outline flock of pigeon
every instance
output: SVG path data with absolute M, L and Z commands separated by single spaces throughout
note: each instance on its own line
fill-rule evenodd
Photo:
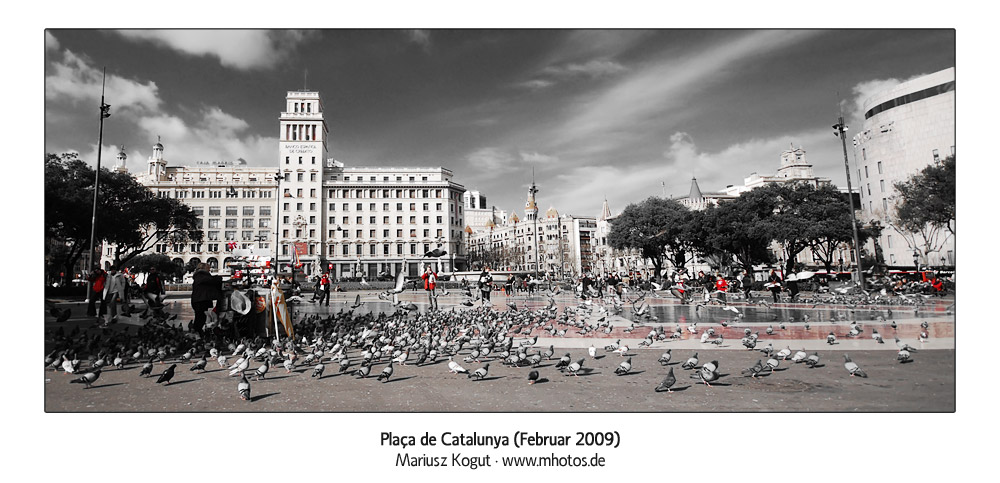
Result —
M 142 364 L 139 377 L 153 377 L 154 363 L 172 363 L 156 377 L 156 383 L 169 385 L 179 364 L 189 364 L 188 370 L 205 372 L 209 364 L 217 364 L 238 380 L 236 391 L 242 400 L 252 401 L 250 378 L 262 381 L 273 367 L 283 367 L 287 373 L 303 366 L 313 379 L 322 379 L 328 365 L 339 373 L 367 379 L 376 365 L 385 364 L 374 379 L 384 383 L 392 378 L 395 366 L 432 364 L 446 357 L 449 372 L 480 381 L 489 380 L 490 362 L 513 367 L 529 367 L 528 385 L 540 381 L 540 365 L 556 357 L 554 346 L 536 347 L 540 333 L 550 337 L 565 337 L 570 330 L 581 336 L 612 332 L 611 315 L 621 311 L 622 304 L 613 300 L 592 299 L 558 309 L 551 294 L 547 306 L 531 310 L 520 309 L 511 301 L 505 311 L 488 307 L 420 313 L 398 303 L 394 313 L 356 313 L 352 310 L 364 304 L 359 297 L 335 314 L 296 316 L 296 338 L 277 341 L 262 338 L 205 340 L 168 324 L 150 324 L 118 330 L 102 328 L 95 333 L 73 329 L 68 335 L 61 326 L 47 334 L 54 348 L 45 358 L 46 367 L 80 376 L 70 381 L 90 388 L 109 366 L 122 370 L 128 364 Z M 759 333 L 746 328 L 741 342 L 746 349 L 760 351 L 764 356 L 741 374 L 754 379 L 766 372 L 773 373 L 784 360 L 817 368 L 820 358 L 818 352 L 775 350 L 770 342 L 760 349 Z M 709 387 L 720 378 L 718 359 L 700 365 L 697 352 L 680 365 L 681 369 L 695 371 L 690 377 Z M 569 351 L 560 357 L 554 367 L 565 376 L 577 376 L 588 371 L 585 357 L 573 357 Z M 679 323 L 669 335 L 662 325 L 653 326 L 638 347 L 684 338 Z M 899 363 L 911 362 L 916 349 L 896 338 Z M 653 390 L 670 393 L 677 379 L 671 366 L 663 380 Z M 701 332 L 701 343 L 721 345 L 724 339 L 712 327 Z M 619 340 L 604 347 L 605 352 L 626 357 L 631 348 Z M 844 354 L 844 367 L 850 376 L 868 377 L 865 371 Z M 613 370 L 617 376 L 633 373 L 632 357 L 626 358 Z M 648 320 L 648 307 L 632 302 L 634 315 Z M 859 337 L 864 329 L 854 322 L 845 337 Z M 671 365 L 671 350 L 667 349 L 657 361 L 664 366 Z M 696 321 L 686 328 L 693 339 L 699 332 Z M 597 347 L 591 346 L 587 351 L 590 358 L 597 358 Z M 871 337 L 878 343 L 885 343 L 875 328 Z M 740 319 L 743 315 L 734 307 L 724 307 Z M 827 335 L 828 344 L 837 344 L 835 333 Z M 89 355 L 85 367 L 78 358 L 79 353 Z M 634 322 L 622 331 L 629 334 L 637 328 Z M 925 338 L 928 326 L 924 321 L 921 339 Z M 470 371 L 460 364 L 478 365 Z M 775 329 L 769 325 L 765 334 L 772 335 Z

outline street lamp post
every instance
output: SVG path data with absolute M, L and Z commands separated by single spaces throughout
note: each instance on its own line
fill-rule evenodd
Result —
M 282 173 L 279 171 L 275 173 L 276 191 L 276 195 L 277 203 L 275 223 L 276 228 L 275 237 L 275 255 L 273 263 L 274 273 L 274 280 L 278 281 L 280 272 L 278 259 L 280 247 L 280 241 L 281 219 L 280 211 L 283 198 L 280 187 L 280 184 L 283 177 Z
M 861 288 L 864 289 L 863 273 L 861 267 L 861 258 L 856 216 L 855 211 L 849 164 L 846 146 L 846 132 L 848 128 L 844 123 L 843 116 L 839 116 L 837 124 L 833 125 L 836 136 L 841 138 L 844 156 L 847 185 L 848 187 L 849 201 L 852 223 L 852 228 L 858 280 Z
M 99 191 L 99 180 L 101 165 L 101 156 L 103 141 L 103 127 L 104 119 L 110 116 L 110 105 L 105 104 L 104 89 L 104 77 L 102 77 L 102 94 L 100 107 L 99 124 L 99 142 L 97 148 L 97 162 L 95 172 L 94 198 L 92 212 L 92 222 L 89 247 L 86 270 L 92 270 L 94 254 L 96 219 L 98 195 Z M 87 301 L 90 302 L 91 292 L 91 283 L 88 275 Z

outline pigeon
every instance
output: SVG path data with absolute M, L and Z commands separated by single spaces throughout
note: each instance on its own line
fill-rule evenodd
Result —
M 481 380 L 487 376 L 489 369 L 489 363 L 485 363 L 484 366 L 476 370 L 472 373 L 467 375 L 468 378 L 476 377 L 479 380 Z
M 718 369 L 719 365 L 718 361 L 712 361 L 709 363 L 704 365 L 701 369 L 698 374 L 698 378 L 709 387 L 711 387 L 710 382 L 716 381 L 719 377 Z
M 61 366 L 64 371 L 64 373 L 71 374 L 75 373 L 75 368 L 71 360 L 66 357 L 66 355 L 63 355 L 63 361 Z
M 238 392 L 242 400 L 246 401 L 250 401 L 250 384 L 245 375 L 242 375 L 239 383 L 238 384 Z
M 570 364 L 567 368 L 568 372 L 574 375 L 574 376 L 578 376 L 577 372 L 581 369 L 585 359 L 581 359 L 577 361 Z
M 612 352 L 619 353 L 620 355 L 621 356 L 625 356 L 629 349 L 630 348 L 626 345 L 622 345 L 617 349 Z
M 670 393 L 672 392 L 670 388 L 676 383 L 676 379 L 674 374 L 672 366 L 669 370 L 667 375 L 655 389 L 654 388 L 655 392 L 666 392 Z
M 765 332 L 766 332 L 767 335 L 772 335 L 773 333 L 774 328 L 773 330 L 772 324 L 771 326 L 770 323 Z
M 851 360 L 848 354 L 844 354 L 845 362 L 844 367 L 849 373 L 852 377 L 856 375 L 861 376 L 859 377 L 867 378 L 867 374 L 855 363 Z
M 920 332 L 918 339 L 918 341 L 922 343 L 927 341 L 929 338 L 928 333 L 924 330 Z
M 929 325 L 927 321 L 926 320 L 921 322 L 920 327 L 924 329 L 928 329 L 929 327 Z
M 528 374 L 529 385 L 534 384 L 539 378 L 539 373 L 537 370 L 533 370 Z
M 325 365 L 321 363 L 318 363 L 314 368 L 312 374 L 311 372 L 311 377 L 322 378 L 322 375 L 325 369 Z
M 170 381 L 174 375 L 174 371 L 176 367 L 176 364 L 172 364 L 162 373 L 160 375 L 156 382 L 158 384 L 166 382 L 169 386 Z
M 208 360 L 203 356 L 202 358 L 190 367 L 189 371 L 199 371 L 204 372 L 206 368 Z
M 658 360 L 659 363 L 664 366 L 668 365 L 669 362 L 671 358 L 671 349 L 668 349 L 667 351 L 662 354 Z
M 250 358 L 244 357 L 239 360 L 238 363 L 233 365 L 229 373 L 229 377 L 235 376 L 243 373 L 249 368 Z
M 791 354 L 790 348 L 786 347 L 786 348 L 779 351 L 776 355 L 776 357 L 779 357 L 783 359 L 781 360 L 787 360 L 788 356 L 792 355 Z
M 802 350 L 796 352 L 793 356 L 791 360 L 793 363 L 797 363 L 801 362 L 806 359 L 807 355 L 803 348 Z
M 345 373 L 348 369 L 350 365 L 350 361 L 346 356 L 339 361 L 339 373 Z
M 89 389 L 94 382 L 99 378 L 101 373 L 101 369 L 97 367 L 94 371 L 83 374 L 80 378 L 71 380 L 70 383 L 81 383 L 85 384 L 85 389 Z
M 543 358 L 547 360 L 551 360 L 551 359 L 554 354 L 554 346 L 550 344 L 550 347 L 545 351 L 540 354 Z
M 688 370 L 693 369 L 697 366 L 698 362 L 698 354 L 697 352 L 685 362 L 683 363 L 681 367 Z
M 592 345 L 588 348 L 588 352 L 589 356 L 593 358 L 596 357 L 596 348 Z
M 775 358 L 772 357 L 768 359 L 766 363 L 766 367 L 768 368 L 769 372 L 773 372 L 778 366 L 779 364 L 779 360 Z
M 882 337 L 878 332 L 877 329 L 873 329 L 872 332 L 872 339 L 876 341 L 876 342 L 880 344 L 884 344 L 884 341 Z
M 565 355 L 560 358 L 555 367 L 558 368 L 562 368 L 567 367 L 569 366 L 571 362 L 571 358 L 570 353 L 566 353 Z
M 896 345 L 899 350 L 904 350 L 912 352 L 916 352 L 916 349 L 910 346 L 903 342 L 897 337 L 896 336 L 895 341 Z
M 835 335 L 832 331 L 828 334 L 827 339 L 827 343 L 830 345 L 834 345 L 836 342 L 836 337 Z
M 755 365 L 749 368 L 745 369 L 741 372 L 744 376 L 748 375 L 753 378 L 756 378 L 756 375 L 763 371 L 764 367 L 761 360 L 759 358 Z
M 704 332 L 703 331 L 700 341 L 702 343 L 708 342 L 707 341 L 710 335 L 708 331 Z
M 820 358 L 817 352 L 814 352 L 812 355 L 808 356 L 809 357 L 805 360 L 805 364 L 810 368 L 814 368 L 819 362 Z
M 56 319 L 56 323 L 60 323 L 64 322 L 69 319 L 72 313 L 70 309 L 71 308 L 66 308 L 64 311 L 60 312 Z
M 258 380 L 265 377 L 265 375 L 268 371 L 270 366 L 269 365 L 268 360 L 265 359 L 264 364 L 257 368 L 255 372 L 256 380 Z
M 631 369 L 632 365 L 631 363 L 632 359 L 630 356 L 627 360 L 622 362 L 619 367 L 614 370 L 617 375 L 623 375 L 628 374 Z
M 911 355 L 909 351 L 904 349 L 902 349 L 898 352 L 897 356 L 897 360 L 902 363 L 909 362 L 911 359 Z
M 139 374 L 139 375 L 143 377 L 147 377 L 151 375 L 151 372 L 154 366 L 152 357 L 148 362 L 144 364 Z
M 449 371 L 456 374 L 463 373 L 468 374 L 468 371 L 461 366 L 456 362 L 453 361 L 451 356 L 449 356 L 449 364 L 448 362 Z
M 382 371 L 377 378 L 377 381 L 381 381 L 384 382 L 389 380 L 394 371 L 393 366 L 393 362 L 391 361 Z

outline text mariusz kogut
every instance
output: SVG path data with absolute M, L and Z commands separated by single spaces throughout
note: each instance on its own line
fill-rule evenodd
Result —
M 501 456 L 498 460 L 486 451 L 513 446 L 517 448 L 581 446 L 587 447 L 600 446 L 617 448 L 620 443 L 620 436 L 617 431 L 607 432 L 577 432 L 573 435 L 543 435 L 536 432 L 527 432 L 517 431 L 512 436 L 504 435 L 490 435 L 444 432 L 439 435 L 432 435 L 426 432 L 420 436 L 395 434 L 391 432 L 382 432 L 380 444 L 384 446 L 393 446 L 405 449 L 418 446 L 427 447 L 448 447 L 454 451 L 465 448 L 476 451 L 476 454 L 464 454 L 456 451 L 446 456 L 421 453 L 411 450 L 396 454 L 396 466 L 457 466 L 472 469 L 495 466 L 604 466 L 605 458 L 595 453 L 581 456 L 551 452 L 546 454 L 526 456 Z

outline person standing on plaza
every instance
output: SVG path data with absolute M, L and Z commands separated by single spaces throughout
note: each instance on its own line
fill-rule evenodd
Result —
M 490 298 L 492 287 L 493 278 L 490 272 L 489 267 L 485 267 L 479 277 L 478 286 L 481 292 L 483 306 L 488 302 L 491 304 Z
M 740 287 L 743 293 L 745 300 L 750 301 L 751 299 L 751 292 L 753 283 L 753 279 L 748 270 L 744 270 L 740 275 L 739 279 L 740 281 Z
M 786 286 L 790 293 L 790 302 L 795 301 L 799 292 L 799 284 L 797 274 L 796 272 L 791 272 L 786 279 Z
M 102 316 L 106 313 L 106 307 L 104 303 L 104 288 L 107 277 L 106 272 L 101 269 L 99 265 L 94 265 L 93 269 L 88 276 L 88 280 L 90 283 L 91 291 L 88 295 L 88 301 L 87 316 L 93 317 Z M 96 309 L 96 302 L 100 298 L 100 313 Z
M 714 291 L 715 279 L 703 271 L 699 270 L 697 278 L 697 283 L 703 288 L 704 296 L 704 303 L 708 303 L 710 299 L 712 291 Z
M 142 290 L 149 304 L 152 309 L 162 307 L 163 303 L 163 297 L 165 294 L 165 285 L 162 277 L 158 272 L 156 267 L 150 267 L 143 285 Z
M 108 272 L 107 278 L 104 285 L 103 300 L 105 314 L 105 321 L 103 325 L 106 328 L 117 315 L 117 302 L 127 303 L 126 290 L 126 286 L 127 282 L 124 277 L 115 267 L 111 267 Z
M 195 318 L 189 329 L 196 332 L 201 332 L 206 323 L 207 311 L 212 309 L 215 301 L 221 298 L 222 294 L 222 280 L 221 276 L 215 276 L 210 273 L 210 266 L 206 263 L 200 263 L 193 275 L 193 281 L 191 299 L 191 304 L 195 314 Z
M 721 274 L 717 274 L 715 285 L 715 292 L 718 298 L 723 305 L 727 305 L 726 293 L 728 289 L 728 283 L 725 279 Z
M 771 269 L 768 277 L 768 281 L 766 285 L 772 293 L 773 302 L 776 303 L 779 301 L 779 296 L 781 289 L 781 278 L 774 269 Z
M 427 266 L 421 277 L 424 281 L 424 289 L 428 292 L 430 306 L 430 310 L 438 310 L 437 297 L 435 291 L 437 279 L 436 273 L 432 270 L 431 266 Z
M 317 284 L 318 289 L 317 291 L 319 294 L 318 305 L 323 305 L 325 300 L 325 305 L 329 307 L 330 294 L 331 288 L 331 284 L 329 279 L 328 274 L 324 273 L 320 279 Z

